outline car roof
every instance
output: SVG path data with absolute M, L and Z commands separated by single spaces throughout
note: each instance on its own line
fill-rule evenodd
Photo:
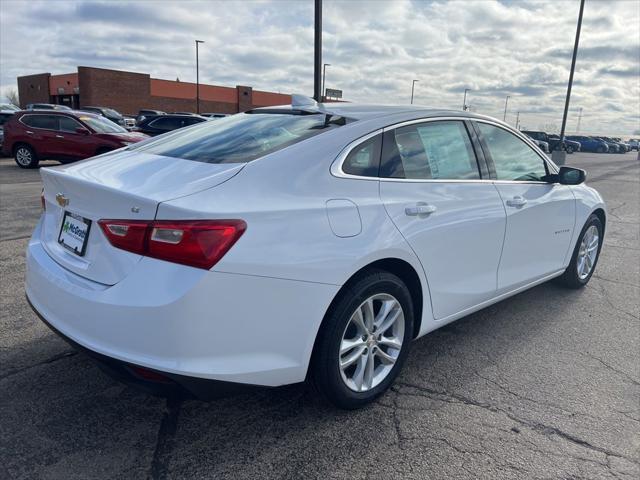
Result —
M 34 114 L 57 115 L 62 115 L 78 117 L 83 116 L 87 116 L 96 118 L 100 118 L 101 116 L 95 113 L 77 110 L 60 110 L 38 109 L 31 110 L 25 110 L 14 113 L 28 114 L 32 115 Z
M 317 109 L 318 113 L 326 112 L 331 114 L 359 120 L 367 120 L 379 118 L 392 115 L 405 114 L 409 117 L 414 117 L 418 116 L 422 118 L 447 116 L 445 117 L 460 117 L 496 120 L 490 117 L 465 111 L 436 108 L 427 106 L 413 105 L 388 105 L 333 102 L 318 104 Z M 290 105 L 281 105 L 283 106 L 263 107 L 253 109 L 254 111 L 295 110 L 307 110 L 304 106 L 301 108 Z

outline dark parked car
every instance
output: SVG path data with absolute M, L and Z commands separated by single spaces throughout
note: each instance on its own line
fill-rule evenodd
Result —
M 608 153 L 620 153 L 621 148 L 622 147 L 615 142 L 609 141 L 608 141 L 603 137 L 592 137 L 598 140 L 599 140 L 606 143 L 608 147 Z
M 87 106 L 82 108 L 83 111 L 86 111 L 100 115 L 121 126 L 128 128 L 135 126 L 135 121 L 132 117 L 128 117 L 124 116 L 120 113 L 114 109 L 106 107 L 92 106 Z
M 35 168 L 41 159 L 49 159 L 58 160 L 64 163 L 86 158 L 126 146 L 147 139 L 146 135 L 130 132 L 101 116 L 85 112 L 69 110 L 33 111 L 16 112 L 4 126 L 4 143 L 1 151 L 8 156 L 13 155 L 18 166 L 25 168 Z
M 576 141 L 580 143 L 582 151 L 591 152 L 601 153 L 605 153 L 609 151 L 609 147 L 607 142 L 598 139 L 594 137 L 576 135 L 565 137 L 569 140 Z
M 163 115 L 167 114 L 165 112 L 157 110 L 146 109 L 143 109 L 139 110 L 138 114 L 135 120 L 136 124 L 137 125 L 145 119 L 145 117 L 152 116 Z
M 640 151 L 640 140 L 638 139 L 629 139 L 628 143 L 630 147 L 631 151 L 632 150 Z
M 579 142 L 575 141 L 569 139 L 565 136 L 563 144 L 564 144 L 564 149 L 569 155 L 575 152 L 581 150 L 581 145 Z M 557 145 L 560 140 L 560 136 L 555 134 L 551 134 L 547 136 L 549 137 L 550 141 L 554 142 L 554 145 Z
M 619 149 L 618 153 L 625 153 L 629 151 L 630 151 L 630 146 L 625 142 L 623 142 L 620 138 L 606 137 L 600 137 L 602 138 L 606 141 L 612 143 L 614 143 L 618 145 Z
M 549 145 L 546 141 L 539 140 L 528 135 L 527 135 L 531 140 L 533 142 L 544 152 L 549 154 L 551 150 L 550 151 Z
M 0 148 L 1 150 L 4 139 L 4 124 L 12 117 L 15 112 L 16 111 L 10 110 L 0 110 Z
M 26 109 L 29 110 L 71 110 L 71 108 L 67 106 L 63 105 L 43 103 L 34 103 L 32 104 L 27 104 Z
M 550 135 L 544 132 L 540 131 L 521 131 L 525 134 L 533 139 L 545 142 L 548 144 L 550 151 L 556 150 L 557 146 L 559 143 L 559 136 L 555 135 Z M 575 145 L 568 145 L 566 141 L 563 144 L 563 150 L 565 150 L 569 153 L 573 153 L 575 150 Z
M 217 119 L 226 117 L 229 114 L 219 113 L 202 113 L 201 116 L 206 117 L 210 119 Z
M 143 120 L 134 128 L 135 131 L 142 132 L 151 136 L 159 135 L 165 133 L 184 127 L 207 121 L 207 119 L 203 117 L 194 115 L 163 114 L 165 115 L 145 116 Z

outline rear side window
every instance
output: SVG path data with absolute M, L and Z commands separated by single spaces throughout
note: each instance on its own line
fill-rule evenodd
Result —
M 531 147 L 513 134 L 497 126 L 479 122 L 477 124 L 482 135 L 482 139 L 488 150 L 495 167 L 497 179 L 515 181 L 540 181 L 547 173 L 545 162 Z
M 30 127 L 35 128 L 54 130 L 58 130 L 58 117 L 53 115 L 42 115 L 32 114 L 30 115 L 24 115 L 20 120 L 21 122 Z
M 357 146 L 350 152 L 343 163 L 342 167 L 343 173 L 354 175 L 372 177 L 378 176 L 382 139 L 382 135 L 376 135 Z
M 480 175 L 476 158 L 467 130 L 463 122 L 459 121 L 436 121 L 410 125 L 385 133 L 383 157 L 380 176 L 387 178 L 459 180 L 479 179 Z
M 344 123 L 345 119 L 325 114 L 253 113 L 246 113 L 229 116 L 212 122 L 203 122 L 188 129 L 178 131 L 129 148 L 148 153 L 210 163 L 245 163 L 282 149 L 306 139 L 335 128 Z

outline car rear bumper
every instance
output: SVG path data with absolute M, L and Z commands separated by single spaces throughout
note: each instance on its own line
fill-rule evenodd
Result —
M 325 312 L 340 286 L 201 270 L 144 257 L 127 277 L 115 285 L 109 286 L 90 281 L 63 268 L 50 257 L 40 243 L 40 222 L 28 244 L 26 294 L 35 311 L 56 331 L 71 342 L 99 356 L 110 359 L 107 364 L 122 363 L 159 372 L 180 384 L 185 382 L 176 376 L 264 386 L 276 386 L 300 382 L 305 378 L 316 334 Z

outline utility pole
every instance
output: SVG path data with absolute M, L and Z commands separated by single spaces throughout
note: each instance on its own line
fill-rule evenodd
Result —
M 581 0 L 577 25 L 576 33 L 571 66 L 564 111 L 562 125 L 560 135 L 560 140 L 556 149 L 560 152 L 557 156 L 558 164 L 564 164 L 565 158 L 562 154 L 562 146 L 564 142 L 566 123 L 568 112 L 575 68 L 582 22 L 585 0 Z
M 583 111 L 583 109 L 581 106 L 579 109 L 579 115 L 577 124 L 576 133 L 579 133 L 580 129 L 581 120 Z
M 471 90 L 469 88 L 465 88 L 464 92 L 464 96 L 462 110 L 464 111 L 468 110 L 466 103 L 467 92 Z
M 412 82 L 411 99 L 410 103 L 413 104 L 414 94 L 415 83 L 419 81 L 419 80 L 414 79 Z
M 506 121 L 506 117 L 508 101 L 510 97 L 508 94 L 506 97 L 504 110 L 503 121 Z
M 314 37 L 314 99 L 318 102 L 322 101 L 321 81 L 322 59 L 322 0 L 315 0 Z
M 518 110 L 517 114 L 515 127 L 517 131 L 518 130 L 519 124 L 519 116 L 520 112 Z
M 204 41 L 199 40 L 195 40 L 196 52 L 196 113 L 200 114 L 200 106 L 199 83 L 199 52 L 198 47 L 200 43 L 204 43 Z
M 322 99 L 323 101 L 326 100 L 326 93 L 325 82 L 326 68 L 327 66 L 331 66 L 331 64 L 326 63 L 324 64 L 323 65 L 322 84 Z

